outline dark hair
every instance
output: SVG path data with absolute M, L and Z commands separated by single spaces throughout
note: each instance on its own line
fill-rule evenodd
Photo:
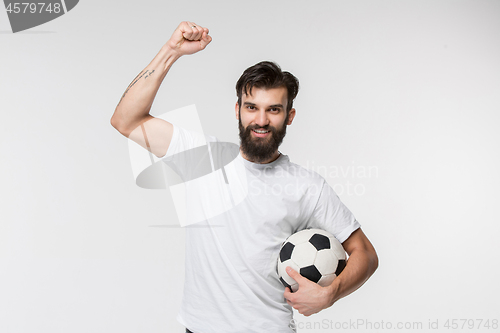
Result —
M 295 76 L 288 72 L 281 70 L 280 66 L 273 62 L 267 61 L 262 61 L 246 69 L 236 83 L 236 91 L 238 99 L 238 103 L 241 108 L 241 101 L 243 92 L 247 95 L 251 92 L 253 87 L 264 89 L 269 89 L 283 87 L 287 88 L 287 98 L 288 100 L 286 110 L 287 116 L 293 105 L 293 102 L 299 90 L 299 81 Z

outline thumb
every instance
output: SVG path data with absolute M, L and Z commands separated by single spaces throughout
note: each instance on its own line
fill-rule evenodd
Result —
M 208 29 L 207 29 L 203 32 L 202 36 L 202 39 L 200 41 L 200 46 L 202 50 L 212 41 L 212 37 L 208 35 Z
M 305 278 L 292 268 L 293 267 L 288 266 L 287 268 L 286 266 L 286 273 L 293 279 L 298 283 L 300 284 Z

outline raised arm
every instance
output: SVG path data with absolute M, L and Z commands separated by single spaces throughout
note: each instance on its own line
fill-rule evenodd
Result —
M 169 122 L 153 117 L 149 113 L 155 97 L 160 86 L 173 63 L 182 56 L 196 53 L 204 49 L 213 39 L 208 35 L 209 30 L 192 22 L 185 21 L 180 23 L 168 41 L 146 68 L 138 74 L 126 89 L 119 102 L 111 119 L 111 125 L 123 135 L 136 142 L 153 153 L 158 157 L 164 156 L 172 139 L 173 127 Z

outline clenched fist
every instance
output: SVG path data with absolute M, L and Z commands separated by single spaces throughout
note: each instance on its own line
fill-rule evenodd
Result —
M 181 22 L 172 35 L 170 39 L 167 43 L 168 48 L 169 47 L 181 56 L 186 55 L 193 54 L 204 49 L 212 40 L 212 37 L 208 35 L 209 31 L 208 29 L 200 26 L 192 22 L 186 21 Z

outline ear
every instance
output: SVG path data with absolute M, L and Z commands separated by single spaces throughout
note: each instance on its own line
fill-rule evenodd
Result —
M 289 110 L 288 116 L 287 125 L 291 125 L 296 113 L 296 110 L 293 108 Z
M 236 102 L 235 107 L 235 112 L 236 118 L 238 121 L 239 117 L 239 107 L 238 102 Z

